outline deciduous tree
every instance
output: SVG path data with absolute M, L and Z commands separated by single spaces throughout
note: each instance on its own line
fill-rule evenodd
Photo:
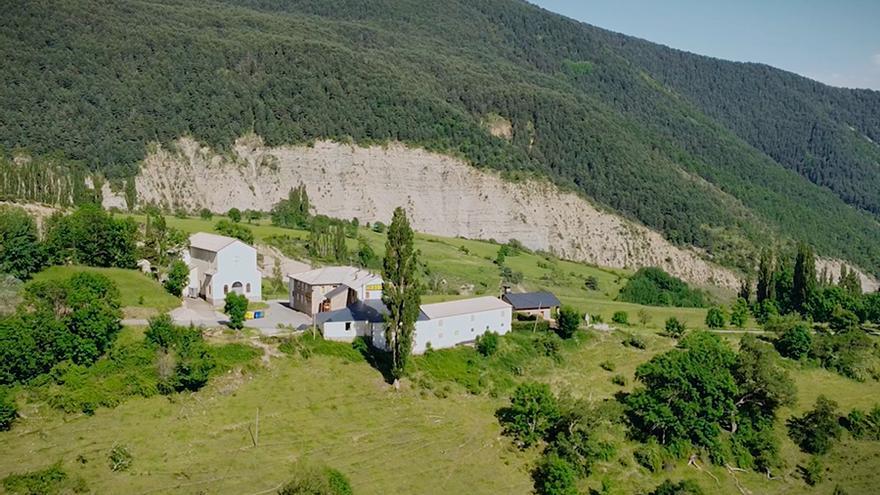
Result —
M 402 207 L 397 207 L 394 212 L 391 224 L 388 229 L 383 267 L 383 294 L 382 299 L 388 310 L 385 320 L 385 341 L 392 358 L 392 374 L 396 381 L 403 376 L 412 348 L 415 323 L 419 315 L 422 287 L 418 277 L 418 254 L 413 245 L 413 231 Z

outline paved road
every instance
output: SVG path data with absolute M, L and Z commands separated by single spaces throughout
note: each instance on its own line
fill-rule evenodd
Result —
M 293 329 L 298 330 L 312 325 L 312 318 L 306 314 L 298 312 L 289 307 L 287 301 L 281 300 L 267 301 L 268 307 L 265 311 L 265 317 L 260 319 L 246 320 L 245 327 L 259 329 L 263 334 L 272 335 Z
M 249 320 L 244 321 L 246 327 L 260 330 L 264 335 L 273 335 L 291 330 L 298 330 L 310 327 L 312 323 L 312 317 L 291 309 L 285 300 L 273 300 L 267 302 L 268 308 L 264 310 L 264 318 Z M 228 322 L 227 316 L 204 300 L 186 298 L 181 306 L 170 313 L 174 322 L 179 325 L 189 325 L 209 327 L 225 326 Z M 122 324 L 132 326 L 144 326 L 148 324 L 148 319 L 123 319 Z

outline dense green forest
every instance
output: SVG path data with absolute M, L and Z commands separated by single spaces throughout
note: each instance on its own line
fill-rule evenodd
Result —
M 463 157 L 475 165 L 510 172 L 538 173 L 662 232 L 670 241 L 701 247 L 722 264 L 749 269 L 768 236 L 810 242 L 821 255 L 839 256 L 880 274 L 880 203 L 879 92 L 836 90 L 769 67 L 724 62 L 672 50 L 582 24 L 514 0 L 373 1 L 181 0 L 98 2 L 71 0 L 57 2 L 16 0 L 0 20 L 0 53 L 10 70 L 0 71 L 0 144 L 12 152 L 22 147 L 39 156 L 57 153 L 116 180 L 134 173 L 149 144 L 188 135 L 222 150 L 244 133 L 255 132 L 272 145 L 331 138 L 367 143 L 398 140 Z M 492 114 L 511 122 L 511 138 L 492 136 L 485 123 Z

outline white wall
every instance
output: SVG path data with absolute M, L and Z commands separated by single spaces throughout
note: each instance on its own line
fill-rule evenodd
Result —
M 215 273 L 211 281 L 212 288 L 211 295 L 215 304 L 221 304 L 225 298 L 224 287 L 228 287 L 228 291 L 232 292 L 234 284 L 239 281 L 242 285 L 242 292 L 249 300 L 258 301 L 262 299 L 261 288 L 261 273 L 257 267 L 257 258 L 256 249 L 239 241 L 237 241 L 227 246 L 217 253 Z M 246 290 L 250 283 L 250 291 Z
M 465 342 L 473 341 L 479 336 L 489 331 L 503 335 L 510 331 L 512 312 L 511 308 L 504 308 L 463 315 L 459 315 L 427 320 L 417 321 L 415 331 L 413 347 L 413 354 L 424 354 L 429 341 L 433 349 L 449 348 Z M 384 332 L 374 328 L 372 338 L 373 345 L 382 349 L 387 349 L 385 345 Z
M 325 339 L 330 340 L 349 342 L 353 341 L 357 336 L 369 335 L 371 324 L 365 321 L 357 321 L 355 322 L 326 322 L 322 324 L 321 329 L 323 335 Z

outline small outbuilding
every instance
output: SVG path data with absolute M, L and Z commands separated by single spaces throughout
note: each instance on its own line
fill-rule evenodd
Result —
M 502 300 L 508 303 L 512 306 L 514 312 L 529 315 L 535 315 L 546 320 L 552 319 L 552 315 L 558 310 L 561 303 L 555 295 L 547 291 L 538 291 L 540 292 L 517 293 L 505 292 L 502 296 Z

